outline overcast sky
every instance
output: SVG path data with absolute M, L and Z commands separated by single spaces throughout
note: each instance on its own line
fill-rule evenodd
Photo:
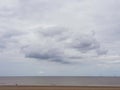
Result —
M 120 76 L 120 69 L 119 71 L 120 65 L 120 0 L 0 0 L 0 76 Z

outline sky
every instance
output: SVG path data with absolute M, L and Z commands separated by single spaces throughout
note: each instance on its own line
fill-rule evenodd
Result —
M 0 76 L 120 76 L 120 39 L 120 0 L 0 0 Z

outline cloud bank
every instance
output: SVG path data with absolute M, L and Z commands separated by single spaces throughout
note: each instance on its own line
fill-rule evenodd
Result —
M 120 52 L 119 47 L 120 45 L 119 36 L 120 9 L 119 11 L 120 5 L 120 1 L 118 0 L 77 0 L 59 0 L 61 1 L 55 0 L 0 0 L 0 64 L 4 69 L 0 69 L 4 74 L 5 68 L 7 68 L 5 73 L 7 75 L 12 75 L 7 73 L 11 71 L 16 75 L 19 74 L 14 73 L 19 71 L 22 73 L 23 68 L 22 67 L 26 68 L 24 72 L 26 75 L 26 71 L 33 75 L 36 72 L 42 72 L 39 70 L 44 69 L 41 71 L 48 73 L 45 75 L 51 75 L 62 74 L 58 71 L 65 72 L 61 75 L 73 75 L 74 72 L 76 76 L 77 75 L 97 75 L 101 73 L 108 75 L 112 75 L 111 72 L 113 73 L 115 72 L 119 75 L 117 72 L 120 71 L 116 68 L 119 68 L 120 56 Z M 45 67 L 45 66 L 49 65 L 49 68 Z M 21 61 L 21 64 L 16 63 Z M 93 70 L 96 72 L 89 72 Z M 9 68 L 13 66 L 13 68 Z M 7 67 L 6 66 L 7 63 Z
M 1 48 L 7 48 L 9 44 L 14 46 L 17 45 L 20 50 L 20 51 L 24 53 L 26 58 L 33 58 L 39 60 L 44 60 L 53 62 L 64 63 L 74 63 L 75 59 L 77 59 L 81 60 L 86 57 L 89 58 L 99 55 L 105 55 L 107 52 L 102 48 L 100 44 L 92 34 L 86 34 L 86 35 L 79 33 L 73 32 L 73 31 L 68 29 L 68 28 L 52 25 L 46 25 L 48 26 L 43 25 L 45 26 L 34 27 L 30 29 L 32 30 L 23 33 L 22 31 L 12 30 L 9 32 L 5 32 L 1 35 L 1 39 L 2 45 L 1 43 Z M 3 43 L 2 41 L 3 39 Z

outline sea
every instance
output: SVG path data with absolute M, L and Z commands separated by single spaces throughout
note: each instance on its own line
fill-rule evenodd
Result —
M 9 76 L 11 77 L 0 77 L 0 86 L 9 85 L 13 86 L 11 85 L 25 86 L 120 86 L 120 77 L 101 77 L 91 76 L 93 77 L 89 76 L 91 77 L 87 76 L 88 77 L 84 76 L 86 77 L 82 76 L 84 77 L 80 76 L 15 76 L 17 77 L 13 76 Z

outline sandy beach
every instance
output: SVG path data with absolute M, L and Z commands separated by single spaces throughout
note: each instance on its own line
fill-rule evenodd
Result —
M 120 90 L 120 77 L 0 77 L 0 90 Z
M 0 90 L 120 90 L 120 87 L 104 86 L 0 86 Z

